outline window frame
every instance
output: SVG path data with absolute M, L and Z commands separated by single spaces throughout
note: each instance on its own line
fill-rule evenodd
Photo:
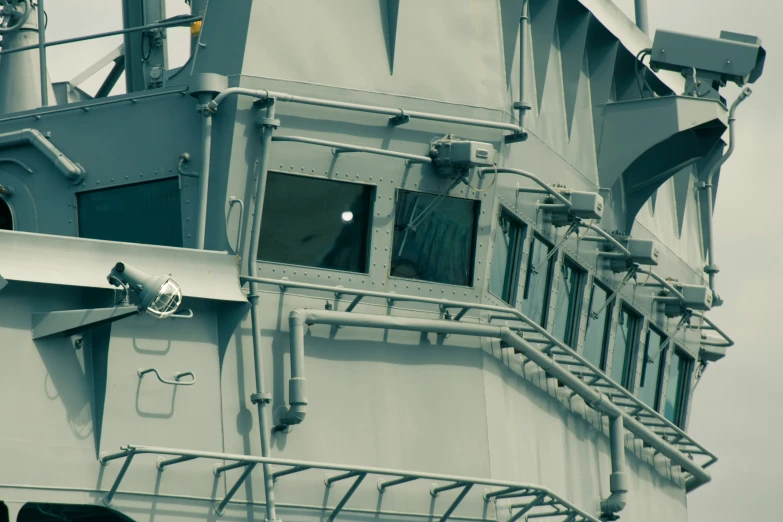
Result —
M 564 337 L 561 341 L 568 346 L 575 350 L 578 345 L 579 337 L 579 326 L 581 322 L 583 303 L 588 280 L 588 270 L 568 255 L 564 253 L 562 259 L 558 265 L 561 270 L 557 274 L 559 279 L 563 277 L 562 266 L 569 266 L 572 271 L 578 274 L 576 286 L 576 294 L 570 302 L 568 310 L 566 312 L 566 323 Z M 552 333 L 557 337 L 554 332 L 554 321 L 552 327 Z M 558 292 L 558 302 L 561 298 Z
M 326 267 L 322 267 L 268 260 L 265 260 L 257 256 L 257 265 L 263 265 L 300 268 L 307 270 L 322 271 L 330 273 L 343 274 L 352 274 L 358 277 L 365 277 L 369 278 L 371 275 L 371 259 L 375 208 L 377 200 L 378 185 L 359 181 L 336 179 L 332 179 L 327 177 L 304 174 L 296 172 L 289 172 L 276 169 L 270 169 L 267 173 L 272 174 L 345 184 L 357 185 L 370 188 L 367 228 L 367 237 L 364 255 L 366 271 L 360 272 Z M 265 199 L 269 191 L 265 191 Z M 259 239 L 259 248 L 261 247 L 261 243 Z
M 634 362 L 637 359 L 644 319 L 644 315 L 640 313 L 624 299 L 620 299 L 620 304 L 617 310 L 617 320 L 614 324 L 614 337 L 611 349 L 611 358 L 612 366 L 604 365 L 604 371 L 613 381 L 612 374 L 614 369 L 615 355 L 615 351 L 617 340 L 618 330 L 622 325 L 620 318 L 625 310 L 628 316 L 633 318 L 634 323 L 633 330 L 629 330 L 631 337 L 631 341 L 630 346 L 626 346 L 626 351 L 623 358 L 623 367 L 619 382 L 615 381 L 633 394 L 634 390 L 635 381 Z M 606 363 L 609 363 L 609 350 L 607 344 L 606 351 Z
M 115 191 L 121 189 L 143 185 L 151 185 L 159 183 L 176 181 L 179 185 L 181 181 L 179 176 L 165 176 L 163 177 L 110 185 L 101 187 L 80 190 L 73 193 L 73 207 L 75 214 L 75 232 L 77 238 L 96 240 L 100 241 L 125 243 L 154 246 L 163 246 L 167 248 L 190 248 L 187 241 L 186 226 L 181 186 L 178 190 L 177 195 L 179 199 L 178 220 L 180 232 L 180 244 L 177 246 L 146 243 L 131 242 L 117 239 L 96 239 L 83 236 L 83 222 L 81 214 L 82 205 L 79 200 L 83 196 L 103 192 Z
M 411 190 L 397 186 L 395 190 L 393 213 L 389 261 L 386 275 L 389 280 L 394 280 L 411 282 L 412 281 L 422 284 L 442 285 L 448 287 L 463 289 L 470 289 L 475 290 L 477 277 L 476 277 L 478 258 L 479 240 L 482 200 L 477 198 L 462 197 L 458 195 L 446 194 L 416 190 Z M 394 238 L 396 231 L 396 217 L 397 209 L 403 193 L 418 194 L 437 197 L 442 196 L 446 198 L 458 199 L 471 202 L 475 210 L 473 225 L 473 233 L 471 239 L 471 249 L 469 269 L 469 273 L 470 285 L 465 285 L 420 279 L 402 277 L 391 274 L 393 262 L 395 256 L 394 247 L 395 242 Z
M 547 256 L 555 246 L 548 240 L 544 236 L 533 230 L 532 234 L 528 234 L 528 239 L 526 242 L 526 251 L 527 261 L 525 269 L 525 281 L 522 293 L 522 308 L 524 314 L 524 302 L 527 298 L 528 294 L 533 266 L 533 257 L 532 255 L 534 242 L 537 240 L 547 247 Z M 546 329 L 549 318 L 549 308 L 551 301 L 552 286 L 557 253 L 547 261 L 548 266 L 546 272 L 545 287 L 540 322 L 531 317 L 529 318 L 541 326 Z
M 613 317 L 616 305 L 616 296 L 609 305 L 605 309 L 606 315 L 603 322 L 603 330 L 601 338 L 600 359 L 596 367 L 603 372 L 605 372 L 608 349 L 608 343 L 612 333 L 611 327 L 613 323 Z M 592 312 L 595 286 L 603 291 L 608 299 L 611 295 L 613 291 L 597 277 L 594 276 L 592 282 L 587 310 L 588 317 L 585 329 L 585 336 L 583 340 L 581 355 L 590 362 L 593 363 L 585 354 L 585 344 L 590 325 L 590 321 L 593 320 L 590 316 Z
M 658 353 L 659 360 L 655 366 L 658 368 L 658 372 L 655 384 L 654 399 L 651 404 L 645 403 L 648 406 L 656 411 L 660 411 L 661 407 L 661 400 L 663 393 L 663 384 L 666 377 L 668 351 L 671 346 L 670 336 L 661 329 L 649 322 L 645 339 L 643 357 L 641 360 L 642 367 L 638 385 L 634 391 L 635 396 L 644 402 L 644 400 L 638 395 L 642 389 L 644 380 L 647 375 L 648 365 L 647 360 L 650 350 L 650 337 L 651 333 L 655 333 L 661 340 L 658 347 L 660 349 L 660 344 L 669 343 L 664 349 Z
M 512 212 L 501 205 L 495 222 L 494 241 L 496 242 L 498 229 L 501 225 L 501 220 L 505 217 L 517 227 L 514 240 L 514 248 L 509 250 L 505 260 L 505 268 L 503 278 L 503 296 L 499 296 L 492 291 L 491 284 L 493 273 L 495 266 L 492 262 L 490 266 L 490 274 L 487 284 L 487 290 L 489 294 L 510 306 L 515 308 L 518 301 L 521 271 L 525 252 L 525 246 L 528 230 L 528 224 L 518 217 Z M 493 262 L 496 245 L 493 242 L 493 248 L 491 258 Z M 504 297 L 508 291 L 508 300 Z
M 665 376 L 666 382 L 665 390 L 660 397 L 660 405 L 657 411 L 668 420 L 680 428 L 684 429 L 689 402 L 692 378 L 695 365 L 695 359 L 677 344 L 671 341 L 667 349 L 668 350 Z M 671 367 L 675 359 L 676 354 L 679 360 L 685 363 L 685 371 L 681 371 L 679 375 L 679 381 L 675 393 L 680 393 L 679 399 L 674 406 L 675 410 L 674 419 L 668 419 L 665 413 L 666 401 L 668 398 L 668 381 L 670 377 Z

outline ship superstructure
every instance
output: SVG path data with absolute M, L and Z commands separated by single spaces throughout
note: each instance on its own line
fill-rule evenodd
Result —
M 3 0 L 0 33 L 0 402 L 0 522 L 70 520 L 502 520 L 687 520 L 686 494 L 708 482 L 716 456 L 686 432 L 693 391 L 707 364 L 721 359 L 733 342 L 708 316 L 719 299 L 711 220 L 721 167 L 734 150 L 736 112 L 763 70 L 765 51 L 756 37 L 728 32 L 709 38 L 658 31 L 652 41 L 607 0 L 367 1 L 191 0 L 192 15 L 167 18 L 162 0 L 123 0 L 124 45 L 81 76 L 114 65 L 94 97 L 73 82 L 49 83 L 45 49 L 71 41 L 46 41 L 44 0 Z M 193 52 L 184 67 L 168 68 L 166 29 L 190 26 Z M 743 88 L 737 100 L 724 100 L 719 90 L 730 82 Z M 127 94 L 111 95 L 124 72 Z

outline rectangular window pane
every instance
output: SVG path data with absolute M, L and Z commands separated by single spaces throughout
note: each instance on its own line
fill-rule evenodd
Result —
M 652 328 L 648 332 L 644 358 L 642 361 L 642 370 L 639 390 L 638 395 L 639 399 L 652 408 L 657 408 L 662 369 L 665 362 L 665 348 L 661 350 L 662 344 L 666 342 L 666 337 L 662 335 Z
M 557 286 L 558 291 L 553 327 L 553 335 L 571 347 L 576 346 L 576 333 L 578 332 L 579 318 L 581 311 L 581 304 L 583 296 L 584 273 L 579 267 L 566 258 L 562 263 Z
M 631 373 L 633 357 L 635 357 L 638 338 L 638 329 L 639 317 L 629 310 L 627 307 L 623 306 L 619 312 L 618 322 L 615 334 L 614 345 L 610 375 L 611 379 L 629 389 L 633 386 Z
M 690 375 L 690 368 L 691 360 L 675 349 L 671 356 L 664 408 L 664 417 L 681 427 L 683 423 L 683 416 Z
M 355 272 L 367 272 L 373 187 L 366 185 L 328 180 L 319 178 L 270 172 L 267 182 L 258 255 L 260 260 L 281 263 Z
M 473 272 L 478 218 L 480 203 L 474 200 L 400 190 L 398 194 L 398 201 L 395 216 L 393 247 L 390 276 L 464 286 L 471 286 L 473 282 Z
M 489 289 L 490 292 L 512 306 L 515 306 L 519 277 L 521 260 L 525 229 L 521 222 L 502 210 L 495 233 Z
M 86 192 L 77 193 L 77 202 L 80 237 L 94 239 L 164 246 L 183 247 L 182 222 L 179 183 L 177 177 L 160 180 Z
M 605 368 L 603 357 L 607 327 L 612 314 L 612 304 L 606 305 L 606 301 L 609 296 L 609 292 L 598 284 L 594 284 L 592 288 L 587 326 L 584 347 L 584 356 L 594 365 L 599 368 Z
M 522 311 L 525 315 L 541 325 L 545 325 L 547 307 L 554 259 L 550 258 L 543 266 L 542 263 L 550 251 L 551 247 L 537 236 L 533 236 L 530 246 Z

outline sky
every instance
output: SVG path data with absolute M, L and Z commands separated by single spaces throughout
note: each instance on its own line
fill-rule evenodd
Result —
M 776 0 L 650 0 L 649 19 L 651 32 L 658 28 L 715 37 L 722 29 L 760 36 L 769 55 L 763 76 L 753 88 L 754 93 L 737 111 L 737 150 L 723 168 L 715 212 L 716 260 L 721 269 L 715 286 L 726 304 L 710 312 L 710 317 L 737 342 L 725 359 L 709 366 L 696 391 L 688 431 L 721 459 L 711 469 L 713 482 L 688 495 L 690 522 L 703 522 L 771 519 L 777 511 L 779 493 L 783 488 L 783 448 L 781 437 L 783 407 L 777 398 L 778 368 L 783 368 L 783 354 L 773 333 L 775 324 L 783 319 L 776 314 L 782 279 L 780 259 L 783 248 L 783 213 L 779 212 L 783 198 L 776 190 L 778 165 L 772 153 L 779 147 L 783 114 L 777 101 L 783 74 L 780 65 L 783 54 L 783 3 Z M 49 17 L 47 39 L 52 40 L 122 28 L 119 0 L 47 0 L 46 6 Z M 49 49 L 49 69 L 53 81 L 69 80 L 120 44 L 119 37 Z M 187 28 L 167 31 L 172 67 L 185 63 L 190 38 Z M 168 17 L 189 12 L 183 0 L 167 0 Z M 80 86 L 88 92 L 95 93 L 107 69 Z M 623 10 L 633 19 L 633 0 L 615 0 Z M 732 101 L 738 92 L 735 87 L 721 92 Z M 121 81 L 115 94 L 125 86 Z

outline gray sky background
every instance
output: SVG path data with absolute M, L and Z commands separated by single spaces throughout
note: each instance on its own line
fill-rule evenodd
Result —
M 781 448 L 782 408 L 777 395 L 778 369 L 783 368 L 783 353 L 774 334 L 774 325 L 783 321 L 776 313 L 781 286 L 780 261 L 783 224 L 778 161 L 773 154 L 780 145 L 782 114 L 778 97 L 783 73 L 779 64 L 783 58 L 783 2 L 776 0 L 650 0 L 650 29 L 662 28 L 714 37 L 723 29 L 760 36 L 769 54 L 764 74 L 751 97 L 737 112 L 737 150 L 722 171 L 716 210 L 716 259 L 722 270 L 717 279 L 717 288 L 726 305 L 711 312 L 711 317 L 738 342 L 723 361 L 709 366 L 696 392 L 689 432 L 721 458 L 712 469 L 713 482 L 688 496 L 691 522 L 773 520 L 783 485 L 783 452 Z M 47 36 L 50 40 L 111 30 L 122 26 L 119 0 L 47 0 L 49 23 Z M 120 37 L 93 42 L 76 44 L 50 49 L 49 67 L 53 81 L 69 80 L 122 42 Z M 172 67 L 185 63 L 190 38 L 187 29 L 168 30 Z M 168 17 L 188 12 L 183 0 L 168 0 Z M 93 94 L 106 71 L 81 86 Z M 615 0 L 632 19 L 634 0 Z M 725 89 L 724 94 L 733 100 L 738 89 Z

